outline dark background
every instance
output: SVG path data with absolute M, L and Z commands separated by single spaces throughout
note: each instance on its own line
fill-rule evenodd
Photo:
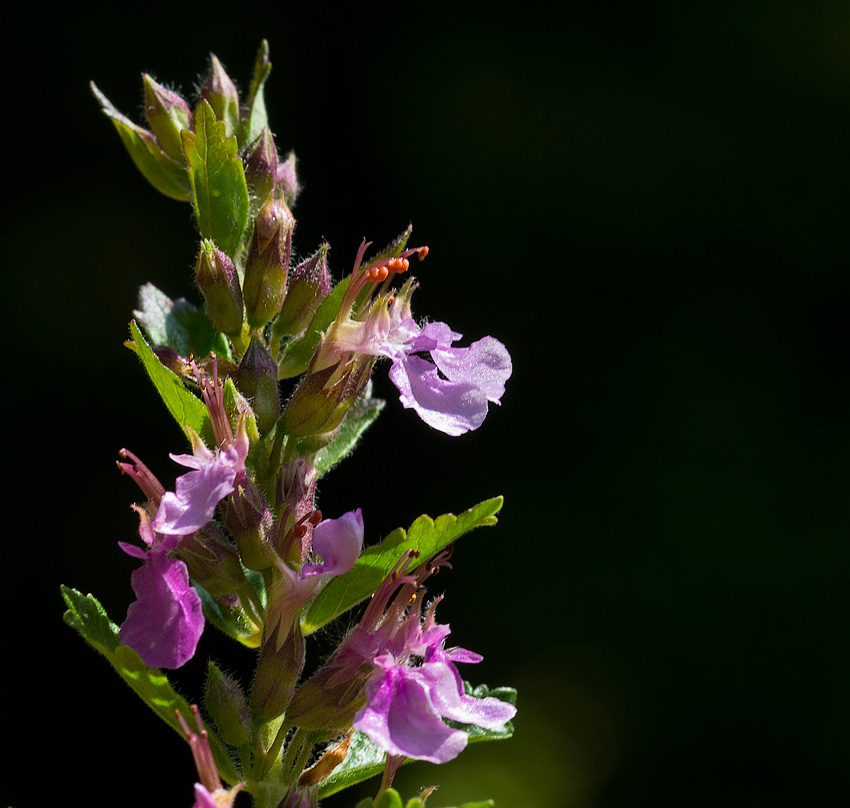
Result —
M 413 221 L 413 241 L 432 247 L 413 303 L 417 316 L 447 321 L 469 341 L 491 333 L 509 346 L 516 368 L 501 405 L 476 433 L 453 439 L 431 431 L 398 404 L 383 366 L 374 377 L 389 406 L 358 452 L 323 481 L 319 504 L 329 515 L 362 506 L 370 542 L 423 513 L 459 512 L 496 493 L 507 497 L 499 524 L 460 541 L 452 570 L 434 582 L 448 594 L 440 609 L 457 643 L 483 653 L 484 662 L 463 672 L 473 681 L 519 688 L 515 738 L 473 747 L 448 766 L 412 765 L 397 780 L 406 795 L 437 781 L 436 808 L 493 796 L 500 808 L 844 805 L 850 784 L 848 722 L 848 429 L 850 97 L 850 5 L 824 2 L 648 2 L 574 3 L 547 12 L 528 5 L 407 3 L 307 10 L 290 4 L 116 9 L 109 15 L 78 5 L 53 13 L 23 8 L 24 22 L 10 28 L 4 86 L 5 419 L 7 434 L 4 696 L 10 716 L 22 702 L 26 715 L 5 721 L 4 805 L 191 805 L 194 772 L 189 751 L 61 620 L 60 582 L 97 595 L 117 623 L 125 616 L 134 564 L 115 543 L 135 540 L 134 487 L 113 465 L 120 447 L 136 450 L 165 482 L 179 472 L 166 453 L 185 451 L 181 435 L 123 344 L 138 285 L 151 280 L 171 296 L 200 300 L 190 281 L 197 243 L 189 206 L 160 197 L 136 172 L 87 88 L 92 79 L 120 110 L 141 121 L 142 71 L 191 95 L 212 50 L 245 88 L 260 40 L 269 39 L 273 68 L 265 95 L 279 148 L 300 158 L 295 248 L 303 257 L 328 238 L 334 277 L 347 273 L 361 237 L 383 245 Z M 207 657 L 223 658 L 230 670 L 250 670 L 250 657 L 208 632 L 195 659 L 174 677 L 185 696 L 196 699 Z

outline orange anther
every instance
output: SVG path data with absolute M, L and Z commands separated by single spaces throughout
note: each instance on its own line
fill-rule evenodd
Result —
M 428 246 L 423 246 L 417 250 L 417 256 L 420 261 L 424 259 L 428 254 L 429 250 Z

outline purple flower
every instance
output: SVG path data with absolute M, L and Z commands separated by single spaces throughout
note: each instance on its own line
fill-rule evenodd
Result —
M 364 532 L 364 527 L 361 509 L 359 508 L 336 519 L 325 519 L 315 526 L 312 537 L 312 551 L 322 559 L 321 563 L 305 564 L 301 572 L 301 579 L 311 576 L 339 575 L 349 571 L 362 551 Z
M 119 541 L 122 549 L 130 555 L 144 559 L 144 564 L 132 573 L 131 582 L 138 599 L 130 605 L 119 633 L 120 642 L 133 648 L 149 667 L 179 668 L 193 656 L 205 623 L 199 595 L 190 584 L 186 566 L 182 561 L 169 557 L 168 553 L 176 547 L 179 538 L 156 534 L 146 512 L 140 508 L 136 508 L 140 518 L 139 535 L 148 547 L 148 551 Z
M 465 347 L 452 347 L 462 337 L 443 322 L 435 322 L 419 327 L 412 317 L 409 303 L 416 284 L 410 279 L 395 296 L 383 286 L 371 307 L 358 306 L 353 317 L 355 298 L 370 284 L 389 283 L 389 275 L 406 271 L 408 263 L 406 256 L 418 253 L 423 256 L 422 250 L 404 250 L 402 257 L 381 265 L 373 263 L 361 268 L 363 253 L 368 245 L 364 243 L 359 250 L 349 285 L 338 316 L 328 331 L 311 369 L 313 373 L 336 364 L 349 353 L 388 357 L 393 362 L 389 376 L 398 389 L 402 406 L 415 410 L 422 420 L 434 428 L 454 436 L 476 429 L 483 423 L 490 403 L 500 403 L 505 383 L 512 373 L 511 357 L 502 342 L 488 336 Z
M 393 364 L 389 376 L 400 392 L 400 400 L 404 408 L 413 408 L 424 422 L 445 433 L 454 436 L 476 429 L 483 423 L 488 411 L 488 402 L 499 404 L 504 391 L 504 385 L 512 372 L 511 358 L 505 346 L 493 337 L 485 337 L 466 348 L 452 347 L 453 342 L 461 337 L 443 322 L 428 323 L 417 335 L 409 339 L 394 351 Z M 428 352 L 433 363 L 420 356 L 420 352 Z
M 220 451 L 212 452 L 199 439 L 193 440 L 193 454 L 169 455 L 174 461 L 186 467 L 194 469 L 178 478 L 175 485 L 175 492 L 166 492 L 162 497 L 154 522 L 154 528 L 158 533 L 180 536 L 193 533 L 213 518 L 217 504 L 234 490 L 237 475 L 244 472 L 244 458 L 234 444 Z
M 443 719 L 495 729 L 512 718 L 516 711 L 513 706 L 493 697 L 479 699 L 466 695 L 455 662 L 480 662 L 481 656 L 462 648 L 444 649 L 450 626 L 436 623 L 434 612 L 437 601 L 432 604 L 423 620 L 420 615 L 420 596 L 408 610 L 412 594 L 419 591 L 424 580 L 435 568 L 447 562 L 439 557 L 412 575 L 403 575 L 408 563 L 407 557 L 375 594 L 360 625 L 346 640 L 343 658 L 355 666 L 359 660 L 371 662 L 375 669 L 365 689 L 366 704 L 355 715 L 353 726 L 364 733 L 379 747 L 391 755 L 443 763 L 456 757 L 467 746 L 468 733 L 448 726 Z
M 299 574 L 281 560 L 276 566 L 278 574 L 270 589 L 267 629 L 271 631 L 277 624 L 278 638 L 278 648 L 282 645 L 300 608 L 317 594 L 323 581 L 331 576 L 343 574 L 351 569 L 363 549 L 364 529 L 361 509 L 357 509 L 334 519 L 325 519 L 314 526 L 312 534 L 312 549 L 315 559 L 314 563 L 304 564 Z

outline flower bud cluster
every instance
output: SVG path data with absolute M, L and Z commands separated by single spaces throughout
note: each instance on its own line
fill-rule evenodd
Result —
M 173 482 L 161 480 L 130 450 L 122 450 L 118 468 L 136 482 L 144 500 L 136 506 L 142 547 L 121 542 L 121 549 L 141 562 L 130 580 L 136 595 L 118 634 L 151 668 L 179 668 L 194 658 L 201 636 L 211 625 L 257 652 L 250 688 L 209 662 L 204 699 L 208 727 L 196 709 L 197 732 L 178 718 L 198 765 L 197 805 L 231 805 L 239 788 L 267 796 L 273 782 L 278 806 L 316 806 L 321 785 L 345 762 L 355 730 L 387 755 L 387 773 L 408 757 L 443 763 L 462 751 L 469 735 L 456 724 L 496 730 L 514 717 L 514 707 L 494 697 L 473 698 L 466 691 L 455 664 L 481 661 L 472 651 L 444 648 L 449 627 L 436 623 L 433 604 L 423 611 L 424 581 L 448 563 L 446 553 L 431 559 L 380 544 L 385 574 L 349 603 L 347 593 L 362 586 L 371 564 L 363 557 L 367 523 L 360 508 L 329 517 L 317 508 L 317 480 L 348 453 L 385 403 L 370 397 L 372 375 L 385 359 L 403 407 L 413 409 L 426 424 L 451 436 L 480 428 L 491 404 L 499 404 L 513 366 L 504 345 L 490 336 L 457 348 L 460 335 L 441 322 L 418 323 L 412 312 L 413 266 L 427 257 L 427 246 L 408 247 L 410 229 L 374 255 L 364 240 L 346 277 L 333 283 L 326 242 L 303 260 L 294 259 L 295 204 L 299 189 L 294 154 L 282 160 L 266 120 L 262 91 L 270 68 L 265 42 L 259 53 L 248 93 L 242 96 L 215 55 L 194 103 L 144 75 L 146 129 L 120 114 L 96 87 L 95 94 L 142 174 L 163 193 L 192 204 L 201 236 L 193 280 L 205 303 L 200 309 L 179 301 L 146 308 L 139 316 L 150 344 L 138 333 L 132 344 L 189 441 L 191 452 L 170 456 L 184 471 Z M 308 611 L 333 598 L 345 600 L 343 612 L 371 595 L 365 613 L 323 665 L 304 676 L 308 653 Z M 243 781 L 222 786 L 220 749 L 209 741 L 213 730 L 223 749 L 231 749 Z

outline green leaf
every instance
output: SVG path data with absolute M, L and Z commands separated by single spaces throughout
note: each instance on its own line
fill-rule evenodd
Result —
M 257 648 L 262 638 L 262 629 L 252 624 L 244 612 L 239 608 L 226 609 L 222 607 L 198 582 L 192 585 L 198 593 L 202 603 L 204 615 L 208 622 L 228 636 L 249 648 Z M 260 574 L 250 570 L 246 570 L 246 574 L 251 580 L 263 599 L 265 598 L 265 588 Z
M 279 363 L 279 378 L 283 379 L 297 376 L 306 371 L 313 356 L 321 341 L 323 335 L 336 317 L 349 282 L 347 277 L 336 285 L 318 307 L 310 323 L 302 335 L 294 338 L 287 343 L 282 352 Z
M 337 434 L 330 443 L 316 454 L 314 464 L 320 477 L 351 453 L 365 430 L 375 421 L 385 405 L 383 400 L 366 397 L 361 401 L 355 403 L 351 408 L 341 424 Z
M 305 637 L 374 593 L 404 552 L 412 549 L 420 552 L 419 558 L 410 569 L 426 561 L 466 533 L 477 527 L 496 524 L 496 515 L 504 502 L 501 496 L 483 502 L 458 516 L 446 513 L 434 520 L 426 515 L 418 517 L 407 532 L 400 528 L 395 530 L 378 545 L 366 548 L 349 572 L 332 579 L 314 600 L 302 622 L 302 630 Z
M 63 617 L 65 622 L 80 633 L 87 643 L 104 656 L 124 680 L 163 721 L 185 738 L 175 714 L 176 709 L 188 720 L 191 715 L 190 704 L 176 693 L 161 670 L 148 667 L 131 648 L 120 644 L 118 626 L 111 621 L 103 607 L 91 594 L 85 596 L 75 589 L 62 585 L 61 592 L 68 608 Z M 234 784 L 241 779 L 222 742 L 211 728 L 207 727 L 210 743 L 220 775 L 230 784 Z M 104 704 L 97 709 L 105 715 L 112 706 Z
M 352 735 L 348 754 L 344 762 L 334 770 L 319 788 L 319 797 L 323 798 L 377 775 L 383 771 L 385 762 L 385 753 L 369 740 L 365 734 L 355 730 Z M 513 734 L 513 726 L 509 721 L 502 730 L 486 730 L 478 726 L 457 724 L 452 722 L 447 722 L 451 726 L 462 729 L 468 733 L 470 743 L 507 739 Z M 489 690 L 484 685 L 471 690 L 464 682 L 468 694 L 476 698 L 481 698 L 490 695 L 512 703 L 511 696 L 515 701 L 515 691 L 509 688 L 500 688 Z M 491 802 L 469 803 L 461 808 L 469 808 L 492 805 Z
M 164 153 L 151 132 L 137 125 L 120 113 L 92 82 L 90 86 L 104 113 L 112 122 L 133 162 L 146 179 L 160 192 L 179 201 L 190 201 L 193 197 L 185 165 L 173 159 Z
M 269 61 L 269 46 L 267 40 L 263 40 L 256 56 L 253 75 L 247 102 L 247 112 L 243 124 L 243 135 L 240 141 L 246 146 L 253 142 L 267 125 L 267 113 L 264 98 L 264 85 L 270 73 L 272 65 Z
M 189 437 L 187 427 L 199 434 L 209 445 L 215 445 L 208 411 L 202 401 L 186 389 L 181 379 L 162 364 L 144 338 L 136 322 L 131 320 L 130 327 L 133 339 L 126 344 L 139 356 L 145 369 L 167 408 L 183 431 Z
M 215 328 L 205 308 L 199 308 L 183 298 L 173 300 L 151 283 L 147 283 L 139 288 L 139 309 L 132 312 L 154 345 L 168 346 L 183 357 L 196 356 L 205 356 L 212 352 L 221 357 L 231 358 L 230 346 L 225 336 Z
M 214 111 L 206 100 L 202 100 L 194 113 L 194 132 L 181 131 L 184 153 L 189 164 L 188 175 L 191 183 L 196 216 L 202 236 L 211 240 L 228 255 L 235 255 L 249 218 L 249 196 L 242 162 L 237 153 L 237 140 L 235 136 L 225 137 L 225 123 L 216 120 Z

